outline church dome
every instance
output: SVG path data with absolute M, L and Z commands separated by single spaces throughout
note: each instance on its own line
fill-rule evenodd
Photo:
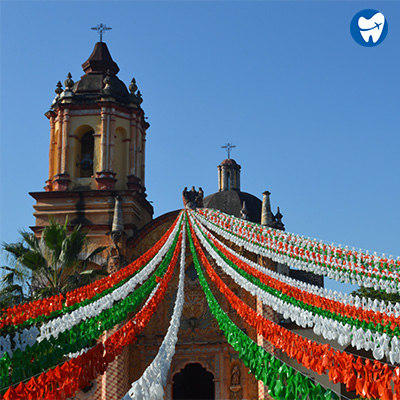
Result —
M 221 165 L 238 165 L 235 160 L 228 158 L 230 159 L 226 159 L 221 162 Z
M 65 83 L 66 90 L 59 94 L 60 88 L 57 88 L 57 96 L 52 105 L 53 109 L 59 100 L 66 100 L 70 103 L 77 104 L 92 104 L 104 99 L 108 100 L 111 98 L 118 103 L 136 108 L 142 103 L 142 97 L 136 85 L 135 79 L 133 79 L 128 89 L 124 82 L 117 77 L 119 70 L 117 63 L 113 60 L 105 42 L 97 42 L 90 56 L 82 65 L 83 70 L 85 73 L 78 82 L 74 82 L 71 78 L 71 74 L 69 74 Z
M 219 191 L 204 198 L 203 203 L 204 207 L 215 209 L 240 218 L 244 201 L 248 212 L 248 217 L 250 221 L 260 223 L 261 219 L 261 215 L 262 201 L 255 196 L 251 194 L 237 190 L 226 190 L 222 191 Z
M 116 75 L 119 71 L 119 67 L 113 60 L 105 42 L 97 42 L 92 53 L 87 60 L 81 65 L 85 73 L 81 78 L 81 80 L 75 83 L 72 89 L 75 95 L 83 99 L 84 98 L 96 97 L 104 93 L 105 84 L 108 84 L 110 88 L 108 94 L 123 102 L 130 102 L 129 92 L 126 86 Z

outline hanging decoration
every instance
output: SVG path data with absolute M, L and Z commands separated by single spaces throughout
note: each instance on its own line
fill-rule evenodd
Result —
M 259 225 L 230 216 L 219 211 L 199 208 L 196 214 L 208 228 L 239 246 L 243 246 L 248 251 L 270 258 L 278 263 L 290 265 L 296 268 L 320 275 L 324 275 L 337 281 L 355 284 L 365 287 L 371 287 L 391 293 L 400 293 L 399 281 L 400 275 L 400 259 L 394 260 L 390 257 L 380 257 L 374 253 L 373 255 L 345 247 L 329 245 L 317 240 Z
M 74 352 L 73 345 L 83 347 L 87 344 L 85 339 L 94 332 L 83 327 L 78 341 L 76 335 L 74 340 L 66 343 L 61 340 L 61 336 L 56 340 L 60 341 L 54 346 L 54 350 L 43 355 L 30 353 L 26 358 L 27 352 L 21 353 L 18 349 L 14 352 L 12 360 L 6 352 L 2 359 L 0 382 L 1 388 L 9 386 L 3 398 L 25 399 L 30 386 L 43 386 L 40 396 L 52 399 L 55 395 L 62 399 L 83 388 L 99 374 L 103 373 L 107 365 L 114 360 L 117 355 L 121 353 L 123 347 L 133 342 L 137 334 L 141 332 L 153 314 L 164 295 L 176 264 L 180 248 L 181 234 L 175 241 L 172 258 L 167 256 L 151 279 L 139 288 L 134 294 L 144 287 L 147 294 L 158 284 L 158 288 L 153 297 L 147 301 L 140 312 L 131 320 L 107 339 L 104 344 L 100 343 L 65 363 L 40 374 L 38 378 L 33 377 L 39 373 L 32 371 L 35 363 L 31 356 L 40 361 L 36 364 L 41 370 L 45 369 L 45 365 L 56 365 L 56 357 L 62 355 L 56 351 L 64 345 L 68 351 Z M 114 325 L 123 321 L 131 310 L 131 303 L 123 301 L 117 304 L 121 310 L 110 313 L 109 318 L 104 319 L 104 329 L 111 329 Z M 60 370 L 69 372 L 67 383 L 62 375 L 58 374 Z M 11 377 L 7 374 L 13 361 L 15 363 Z M 26 375 L 32 377 L 25 385 L 22 381 L 27 379 Z M 41 398 L 38 393 L 34 393 L 32 398 Z M 22 356 L 26 359 L 25 364 L 20 363 Z M 10 381 L 15 384 L 20 382 L 16 387 L 10 386 Z M 56 383 L 50 383 L 54 377 L 58 378 Z M 94 326 L 103 326 L 97 323 Z M 43 345 L 44 340 L 38 344 Z M 68 383 L 68 389 L 64 390 Z M 140 304 L 140 300 L 135 304 Z
M 393 374 L 388 365 L 376 361 L 372 364 L 368 358 L 364 364 L 360 358 L 348 353 L 337 351 L 327 344 L 323 345 L 292 332 L 264 318 L 236 296 L 225 284 L 211 266 L 195 235 L 192 227 L 190 227 L 194 248 L 209 276 L 237 313 L 249 324 L 254 327 L 259 334 L 276 348 L 285 352 L 291 358 L 320 375 L 329 372 L 329 379 L 335 383 L 344 383 L 348 391 L 355 391 L 359 395 L 370 398 L 379 399 L 391 399 L 393 395 L 391 384 L 393 385 L 395 393 L 400 393 L 400 387 L 397 378 L 392 380 Z M 396 377 L 400 372 L 400 368 L 396 367 Z
M 238 259 L 237 254 L 232 250 L 227 250 L 225 246 L 202 227 L 194 223 L 194 228 L 203 246 L 227 275 L 231 276 L 237 284 L 256 296 L 266 305 L 270 306 L 276 311 L 283 314 L 284 318 L 289 318 L 299 326 L 314 328 L 314 333 L 320 335 L 329 340 L 336 340 L 341 347 L 350 344 L 358 349 L 372 350 L 375 359 L 381 359 L 385 356 L 389 357 L 391 363 L 400 363 L 400 342 L 397 337 L 399 333 L 398 326 L 392 328 L 383 323 L 377 323 L 383 319 L 381 313 L 369 312 L 365 313 L 361 310 L 347 308 L 342 304 L 322 298 L 300 290 L 261 272 L 259 266 L 249 260 L 244 261 Z M 389 317 L 385 314 L 386 320 L 390 323 Z M 369 324 L 365 323 L 367 316 Z M 375 322 L 370 322 L 371 318 Z
M 27 321 L 29 324 L 44 322 L 48 317 L 53 318 L 58 316 L 67 312 L 73 311 L 73 306 L 81 307 L 96 296 L 101 296 L 107 289 L 111 289 L 117 285 L 123 280 L 128 278 L 136 272 L 158 253 L 160 249 L 167 240 L 178 223 L 181 214 L 171 227 L 155 245 L 140 257 L 129 265 L 114 273 L 83 287 L 79 288 L 67 293 L 64 297 L 62 294 L 8 308 L 4 312 L 0 320 L 0 329 L 8 325 L 20 325 Z
M 336 394 L 286 365 L 274 355 L 278 349 L 306 368 L 319 374 L 327 374 L 332 383 L 341 383 L 361 396 L 375 399 L 400 400 L 400 368 L 380 361 L 385 357 L 393 364 L 400 364 L 400 305 L 363 299 L 311 285 L 270 270 L 235 252 L 227 243 L 232 243 L 258 255 L 311 272 L 392 292 L 398 292 L 398 261 L 336 246 L 254 224 L 208 209 L 182 211 L 166 233 L 153 247 L 128 266 L 105 278 L 71 292 L 7 309 L 0 320 L 0 400 L 45 399 L 66 399 L 72 397 L 105 371 L 127 345 L 133 343 L 146 326 L 164 297 L 180 256 L 179 283 L 173 312 L 167 332 L 156 356 L 138 380 L 134 382 L 122 400 L 162 400 L 167 377 L 175 349 L 184 299 L 185 250 L 187 237 L 198 277 L 210 308 L 226 338 L 252 373 L 267 386 L 270 395 L 276 399 L 310 398 L 325 399 L 337 398 Z M 226 275 L 248 293 L 301 327 L 313 329 L 315 334 L 344 346 L 350 344 L 359 349 L 370 350 L 375 360 L 364 359 L 301 336 L 265 318 L 233 293 L 223 280 Z M 243 321 L 247 324 L 274 349 L 272 355 L 257 344 L 230 320 L 213 295 L 207 280 L 212 282 Z M 99 341 L 102 333 L 115 330 L 103 343 Z M 126 318 L 136 312 L 131 319 Z
M 255 376 L 257 380 L 261 380 L 268 387 L 268 391 L 271 396 L 276 399 L 287 399 L 306 398 L 308 394 L 312 399 L 339 399 L 339 397 L 329 389 L 324 388 L 318 383 L 316 384 L 307 377 L 298 372 L 296 373 L 292 368 L 275 357 L 257 344 L 232 322 L 220 306 L 213 295 L 203 274 L 197 254 L 197 249 L 193 241 L 194 238 L 189 226 L 188 231 L 189 244 L 193 258 L 194 265 L 198 274 L 200 283 L 204 292 L 209 306 L 212 313 L 217 320 L 220 328 L 223 332 L 227 340 L 239 354 L 239 357 Z
M 178 337 L 178 333 L 184 300 L 184 283 L 185 261 L 185 252 L 186 240 L 185 225 L 183 225 L 182 232 L 182 238 L 178 289 L 173 312 L 168 330 L 164 339 L 156 356 L 139 379 L 133 383 L 128 393 L 124 396 L 122 400 L 161 400 L 165 397 L 163 388 L 166 384 L 167 376 L 173 356 L 175 352 L 175 347 Z

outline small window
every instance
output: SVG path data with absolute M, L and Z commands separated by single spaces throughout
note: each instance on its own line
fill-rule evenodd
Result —
M 80 177 L 91 177 L 93 174 L 94 147 L 94 135 L 93 137 L 94 131 L 86 132 L 82 137 L 81 142 L 81 150 L 80 173 Z

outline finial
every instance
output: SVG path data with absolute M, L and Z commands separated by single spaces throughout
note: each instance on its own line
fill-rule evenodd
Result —
M 247 208 L 246 209 L 246 204 L 244 200 L 242 204 L 242 209 L 240 210 L 240 214 L 241 218 L 245 220 L 249 220 L 249 212 Z
M 55 86 L 57 86 L 55 90 L 55 92 L 58 96 L 59 95 L 63 92 L 62 85 L 60 81 L 58 81 L 57 85 Z
M 111 81 L 110 70 L 108 70 L 107 69 L 105 79 L 104 77 L 103 82 L 105 86 L 103 90 L 103 92 L 108 93 L 112 92 L 111 91 Z
M 69 72 L 67 76 L 67 78 L 64 82 L 65 88 L 66 86 L 66 90 L 71 90 L 74 84 L 74 81 L 72 80 L 72 76 L 70 72 Z
M 112 28 L 105 25 L 101 23 L 102 24 L 99 24 L 95 27 L 90 28 L 93 30 L 96 30 L 100 35 L 100 42 L 102 42 L 102 38 L 103 32 L 108 31 L 106 30 L 111 30 Z
M 285 230 L 284 226 L 285 226 L 282 222 L 283 215 L 281 214 L 280 209 L 281 208 L 277 207 L 277 213 L 275 214 L 276 224 L 276 229 L 283 230 Z
M 131 94 L 135 94 L 135 93 L 138 88 L 136 84 L 136 82 L 135 78 L 132 78 L 132 80 L 129 86 L 129 91 L 130 89 Z
M 227 143 L 223 146 L 220 147 L 226 149 L 226 150 L 228 154 L 228 159 L 230 159 L 230 153 L 231 149 L 235 148 L 236 146 L 230 143 Z
M 136 96 L 138 100 L 138 104 L 140 105 L 143 101 L 142 95 L 140 91 L 141 90 L 138 90 Z
M 123 217 L 122 200 L 120 196 L 116 196 L 115 199 L 114 212 L 112 226 L 112 233 L 121 232 L 119 233 L 123 232 L 124 228 L 123 221 Z
M 103 82 L 105 85 L 109 85 L 111 82 L 110 71 L 111 70 L 107 69 L 105 78 L 104 78 Z

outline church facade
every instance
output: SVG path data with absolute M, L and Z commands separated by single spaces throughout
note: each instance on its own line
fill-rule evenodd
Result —
M 30 193 L 36 201 L 35 208 L 36 225 L 32 228 L 38 236 L 51 217 L 63 224 L 67 219 L 70 225 L 81 224 L 88 232 L 92 244 L 109 246 L 107 252 L 99 259 L 97 267 L 106 269 L 111 273 L 128 264 L 154 245 L 173 223 L 179 211 L 172 211 L 153 220 L 153 208 L 146 198 L 145 171 L 146 132 L 149 126 L 141 106 L 142 97 L 134 78 L 128 88 L 117 76 L 120 67 L 114 62 L 105 42 L 97 42 L 90 57 L 82 65 L 84 75 L 75 83 L 69 73 L 63 87 L 61 83 L 57 84 L 55 99 L 46 115 L 50 123 L 49 173 L 44 192 Z M 270 398 L 265 387 L 252 376 L 225 339 L 209 309 L 188 249 L 187 248 L 185 271 L 185 300 L 176 350 L 171 366 L 164 399 L 206 399 L 253 400 Z M 139 378 L 156 354 L 166 332 L 171 317 L 178 278 L 175 273 L 163 302 L 138 340 L 121 354 L 98 380 L 75 397 L 79 399 L 105 400 L 122 398 L 132 382 Z M 240 165 L 228 157 L 219 166 L 218 192 L 202 198 L 204 207 L 215 208 L 233 215 L 279 229 L 284 229 L 280 211 L 273 215 L 268 192 L 263 192 L 263 201 L 240 190 Z M 249 305 L 277 323 L 279 316 L 221 273 L 229 288 Z M 289 274 L 289 270 L 267 259 L 250 254 L 240 247 L 237 252 L 269 268 Z M 239 327 L 262 346 L 264 341 L 231 310 L 230 316 Z M 220 293 L 217 299 L 224 308 L 229 309 L 227 302 Z M 100 340 L 104 340 L 113 332 L 108 332 Z

